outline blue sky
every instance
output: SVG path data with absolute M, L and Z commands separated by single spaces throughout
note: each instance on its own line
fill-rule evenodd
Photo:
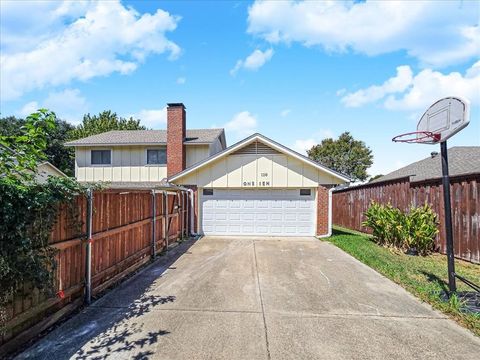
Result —
M 150 128 L 165 128 L 165 103 L 182 101 L 187 107 L 187 123 L 190 128 L 226 127 L 229 145 L 254 132 L 259 132 L 301 152 L 326 137 L 349 131 L 373 149 L 375 163 L 368 173 L 373 175 L 389 172 L 438 150 L 438 146 L 393 144 L 390 139 L 395 135 L 414 130 L 419 117 L 430 103 L 442 96 L 457 95 L 468 97 L 472 104 L 471 122 L 468 128 L 449 141 L 450 145 L 480 145 L 480 9 L 477 1 L 425 2 L 219 2 L 119 1 L 51 2 L 1 1 L 1 39 L 0 95 L 1 115 L 24 115 L 39 107 L 51 107 L 60 117 L 77 124 L 85 112 L 96 113 L 108 108 L 123 116 L 136 115 Z

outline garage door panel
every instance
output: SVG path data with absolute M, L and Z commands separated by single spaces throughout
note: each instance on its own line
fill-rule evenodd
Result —
M 201 197 L 202 219 L 202 230 L 207 235 L 254 235 L 297 236 L 314 235 L 315 221 L 315 198 L 313 190 L 311 196 L 300 196 L 300 189 L 276 190 L 247 189 L 243 190 L 214 189 L 213 195 L 205 195 Z

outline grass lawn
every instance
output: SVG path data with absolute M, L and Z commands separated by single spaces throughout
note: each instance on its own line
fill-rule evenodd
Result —
M 448 302 L 442 301 L 439 294 L 448 289 L 447 260 L 446 255 L 434 254 L 426 257 L 418 256 L 409 256 L 375 244 L 368 235 L 340 228 L 335 228 L 331 237 L 325 239 L 377 271 L 403 287 L 416 296 L 454 319 L 480 337 L 480 314 L 461 312 L 461 306 L 455 298 Z M 455 259 L 456 273 L 478 284 L 480 280 L 480 265 L 475 264 Z M 472 290 L 457 280 L 458 291 Z

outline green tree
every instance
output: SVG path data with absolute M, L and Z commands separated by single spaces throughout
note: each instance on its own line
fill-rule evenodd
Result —
M 72 148 L 65 147 L 63 144 L 69 139 L 69 134 L 74 128 L 74 126 L 63 120 L 61 120 L 55 117 L 54 121 L 55 125 L 46 135 L 47 147 L 43 150 L 46 157 L 42 160 L 47 160 L 66 174 L 73 177 L 74 169 L 74 161 L 73 163 L 74 152 Z M 8 137 L 20 135 L 26 123 L 26 119 L 17 118 L 13 116 L 10 116 L 0 119 L 0 136 L 6 136 Z
M 385 175 L 379 174 L 378 175 L 372 176 L 370 177 L 368 181 L 369 183 L 384 176 Z
M 32 179 L 38 165 L 41 161 L 46 159 L 45 151 L 48 143 L 48 134 L 52 132 L 55 128 L 55 114 L 45 109 L 40 109 L 39 111 L 28 116 L 25 121 L 23 126 L 19 127 L 19 133 L 12 135 L 0 135 L 0 172 L 1 176 L 7 181 L 13 183 L 17 183 L 20 181 L 27 181 Z
M 335 140 L 331 138 L 324 139 L 321 143 L 312 147 L 307 153 L 310 158 L 330 168 L 348 176 L 354 181 L 363 181 L 368 178 L 367 169 L 372 165 L 373 161 L 372 151 L 367 147 L 363 141 L 355 140 L 349 132 L 344 132 Z
M 115 113 L 108 110 L 95 115 L 86 114 L 83 118 L 83 122 L 70 132 L 70 140 L 74 140 L 109 131 L 114 130 L 144 130 L 147 128 L 140 124 L 140 120 L 136 120 L 131 117 L 127 119 L 120 117 Z

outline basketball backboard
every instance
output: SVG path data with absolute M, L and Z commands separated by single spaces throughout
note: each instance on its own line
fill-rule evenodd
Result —
M 445 141 L 464 128 L 469 124 L 469 101 L 458 97 L 447 97 L 437 101 L 427 109 L 417 124 L 417 136 L 421 136 L 421 132 L 428 132 L 435 135 L 435 137 L 429 141 L 421 141 L 424 143 L 428 143 L 432 144 Z

